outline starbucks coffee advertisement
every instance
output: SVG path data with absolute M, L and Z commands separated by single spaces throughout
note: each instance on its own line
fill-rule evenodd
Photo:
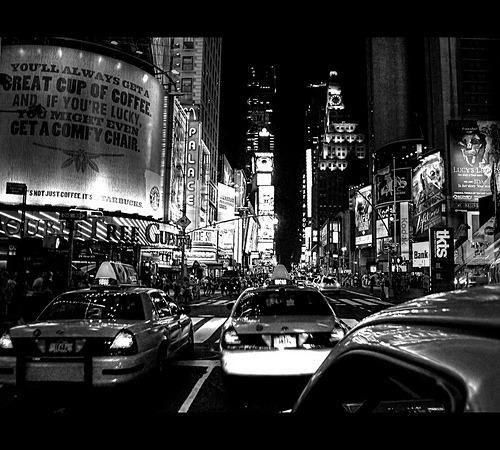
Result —
M 0 125 L 0 203 L 19 204 L 17 196 L 6 194 L 6 182 L 26 183 L 28 205 L 68 206 L 136 214 L 161 219 L 163 215 L 161 164 L 161 136 L 163 105 L 163 87 L 153 76 L 134 66 L 114 58 L 86 51 L 63 47 L 40 45 L 3 45 L 0 57 Z M 38 105 L 38 114 L 33 114 L 31 107 Z

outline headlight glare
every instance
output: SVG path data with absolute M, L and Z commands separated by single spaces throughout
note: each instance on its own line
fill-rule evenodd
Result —
M 5 332 L 0 338 L 0 349 L 5 349 L 9 350 L 13 349 L 13 346 L 11 338 L 8 332 Z

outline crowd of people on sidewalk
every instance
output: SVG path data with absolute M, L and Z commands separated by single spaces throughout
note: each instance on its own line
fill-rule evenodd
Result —
M 4 269 L 0 274 L 0 322 L 23 323 L 33 320 L 42 310 L 54 296 L 58 294 L 64 290 L 61 280 L 55 278 L 53 272 L 49 270 L 32 275 L 28 272 L 24 273 L 24 277 L 20 277 L 18 273 L 12 273 Z

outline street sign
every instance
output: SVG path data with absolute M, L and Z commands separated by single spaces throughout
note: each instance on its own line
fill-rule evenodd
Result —
M 190 219 L 185 216 L 184 214 L 176 223 L 177 225 L 184 229 L 191 223 Z
M 26 184 L 22 183 L 11 182 L 7 182 L 6 185 L 6 193 L 9 194 L 24 195 L 26 192 L 27 187 Z
M 86 218 L 87 216 L 87 212 L 85 211 L 70 211 L 68 212 L 61 212 L 60 211 L 59 216 L 61 220 L 81 220 Z

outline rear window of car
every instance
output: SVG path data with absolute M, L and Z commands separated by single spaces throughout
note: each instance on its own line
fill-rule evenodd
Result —
M 322 295 L 316 292 L 290 291 L 271 291 L 269 292 L 250 292 L 240 299 L 235 310 L 234 317 L 253 317 L 283 315 L 299 315 L 303 316 L 312 315 L 333 315 L 332 310 Z
M 39 316 L 37 320 L 69 320 L 98 319 L 110 321 L 125 320 L 144 320 L 145 316 L 141 296 L 137 293 L 115 292 L 104 292 L 100 293 L 92 292 L 86 293 L 65 293 L 53 300 Z
M 325 278 L 327 277 L 323 278 L 322 283 L 327 284 L 336 284 L 337 282 L 338 281 L 334 278 Z

